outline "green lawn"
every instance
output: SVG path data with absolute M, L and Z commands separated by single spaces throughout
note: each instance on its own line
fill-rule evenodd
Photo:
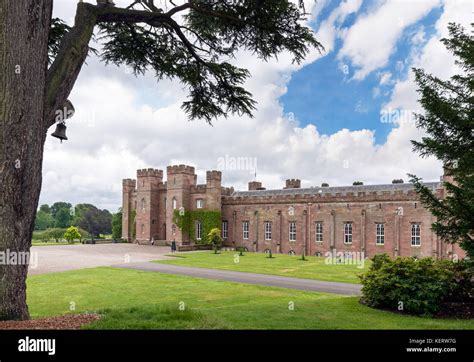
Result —
M 356 276 L 366 271 L 370 262 L 366 260 L 362 269 L 362 265 L 338 264 L 326 264 L 326 257 L 316 257 L 312 256 L 306 257 L 306 261 L 300 260 L 302 256 L 292 256 L 284 254 L 273 254 L 273 258 L 267 258 L 267 254 L 259 253 L 244 252 L 244 256 L 237 257 L 240 252 L 222 252 L 219 254 L 215 254 L 211 251 L 199 252 L 175 254 L 171 254 L 168 256 L 177 256 L 171 260 L 160 260 L 155 262 L 161 263 L 227 270 L 259 273 L 319 280 L 352 283 L 360 283 L 360 279 Z
M 28 302 L 32 317 L 41 317 L 71 313 L 70 306 L 75 306 L 74 312 L 101 311 L 105 318 L 88 327 L 100 329 L 141 329 L 145 328 L 188 329 L 349 329 L 474 329 L 474 321 L 444 320 L 408 316 L 372 309 L 358 303 L 358 298 L 324 293 L 318 293 L 213 280 L 132 270 L 109 268 L 98 268 L 30 276 L 28 280 Z M 179 306 L 184 306 L 186 310 L 180 311 Z M 290 305 L 294 305 L 294 310 L 290 310 Z

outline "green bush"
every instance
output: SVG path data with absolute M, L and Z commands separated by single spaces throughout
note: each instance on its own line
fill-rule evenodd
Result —
M 471 279 L 473 275 L 472 264 L 466 261 L 455 262 L 430 258 L 424 258 L 417 260 L 411 257 L 399 257 L 393 260 L 385 254 L 372 257 L 372 264 L 367 272 L 360 277 L 363 286 L 361 302 L 375 308 L 396 310 L 419 315 L 431 315 L 442 311 L 444 304 L 450 302 L 473 303 L 473 287 Z
M 221 247 L 223 240 L 221 236 L 221 230 L 218 228 L 215 228 L 211 229 L 207 236 L 208 239 L 213 247 L 215 255 L 218 251 Z
M 63 238 L 67 240 L 70 243 L 74 243 L 74 240 L 81 240 L 82 238 L 82 237 L 77 227 L 72 226 L 68 228 L 67 229 L 65 233 L 64 232 Z

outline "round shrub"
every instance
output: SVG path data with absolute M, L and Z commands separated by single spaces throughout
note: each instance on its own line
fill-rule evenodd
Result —
M 430 257 L 417 260 L 411 257 L 400 257 L 393 259 L 384 254 L 372 258 L 373 263 L 367 272 L 361 276 L 362 288 L 362 295 L 361 302 L 372 307 L 400 311 L 420 315 L 431 315 L 440 313 L 447 304 L 453 302 L 462 303 L 467 309 L 471 309 L 474 296 L 472 279 L 473 275 L 472 264 L 466 261 L 460 261 L 456 262 L 444 260 L 436 260 Z

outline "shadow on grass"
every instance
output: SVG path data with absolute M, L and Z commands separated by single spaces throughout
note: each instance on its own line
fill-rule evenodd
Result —
M 91 324 L 84 326 L 83 329 L 101 330 L 106 329 L 197 329 L 226 329 L 229 327 L 220 320 L 204 315 L 201 313 L 190 309 L 183 305 L 181 307 L 185 310 L 180 310 L 179 305 L 173 307 L 169 306 L 148 305 L 148 306 L 114 309 L 107 308 L 98 312 L 102 317 L 100 320 Z

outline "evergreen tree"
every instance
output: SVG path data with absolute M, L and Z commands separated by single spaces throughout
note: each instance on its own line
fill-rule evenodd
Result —
M 416 116 L 417 127 L 424 129 L 427 134 L 421 141 L 412 141 L 415 151 L 419 152 L 422 157 L 434 156 L 443 162 L 445 169 L 445 176 L 444 183 L 446 191 L 445 199 L 439 199 L 422 183 L 420 178 L 414 175 L 409 175 L 422 201 L 438 220 L 432 226 L 435 233 L 440 236 L 442 240 L 451 243 L 458 243 L 466 252 L 470 259 L 474 258 L 474 100 L 473 96 L 474 78 L 474 49 L 473 36 L 468 33 L 458 24 L 450 23 L 449 28 L 450 37 L 441 40 L 447 49 L 456 56 L 456 63 L 460 70 L 459 74 L 452 76 L 450 80 L 442 80 L 420 69 L 414 69 L 418 91 L 421 95 L 420 102 L 425 112 Z

